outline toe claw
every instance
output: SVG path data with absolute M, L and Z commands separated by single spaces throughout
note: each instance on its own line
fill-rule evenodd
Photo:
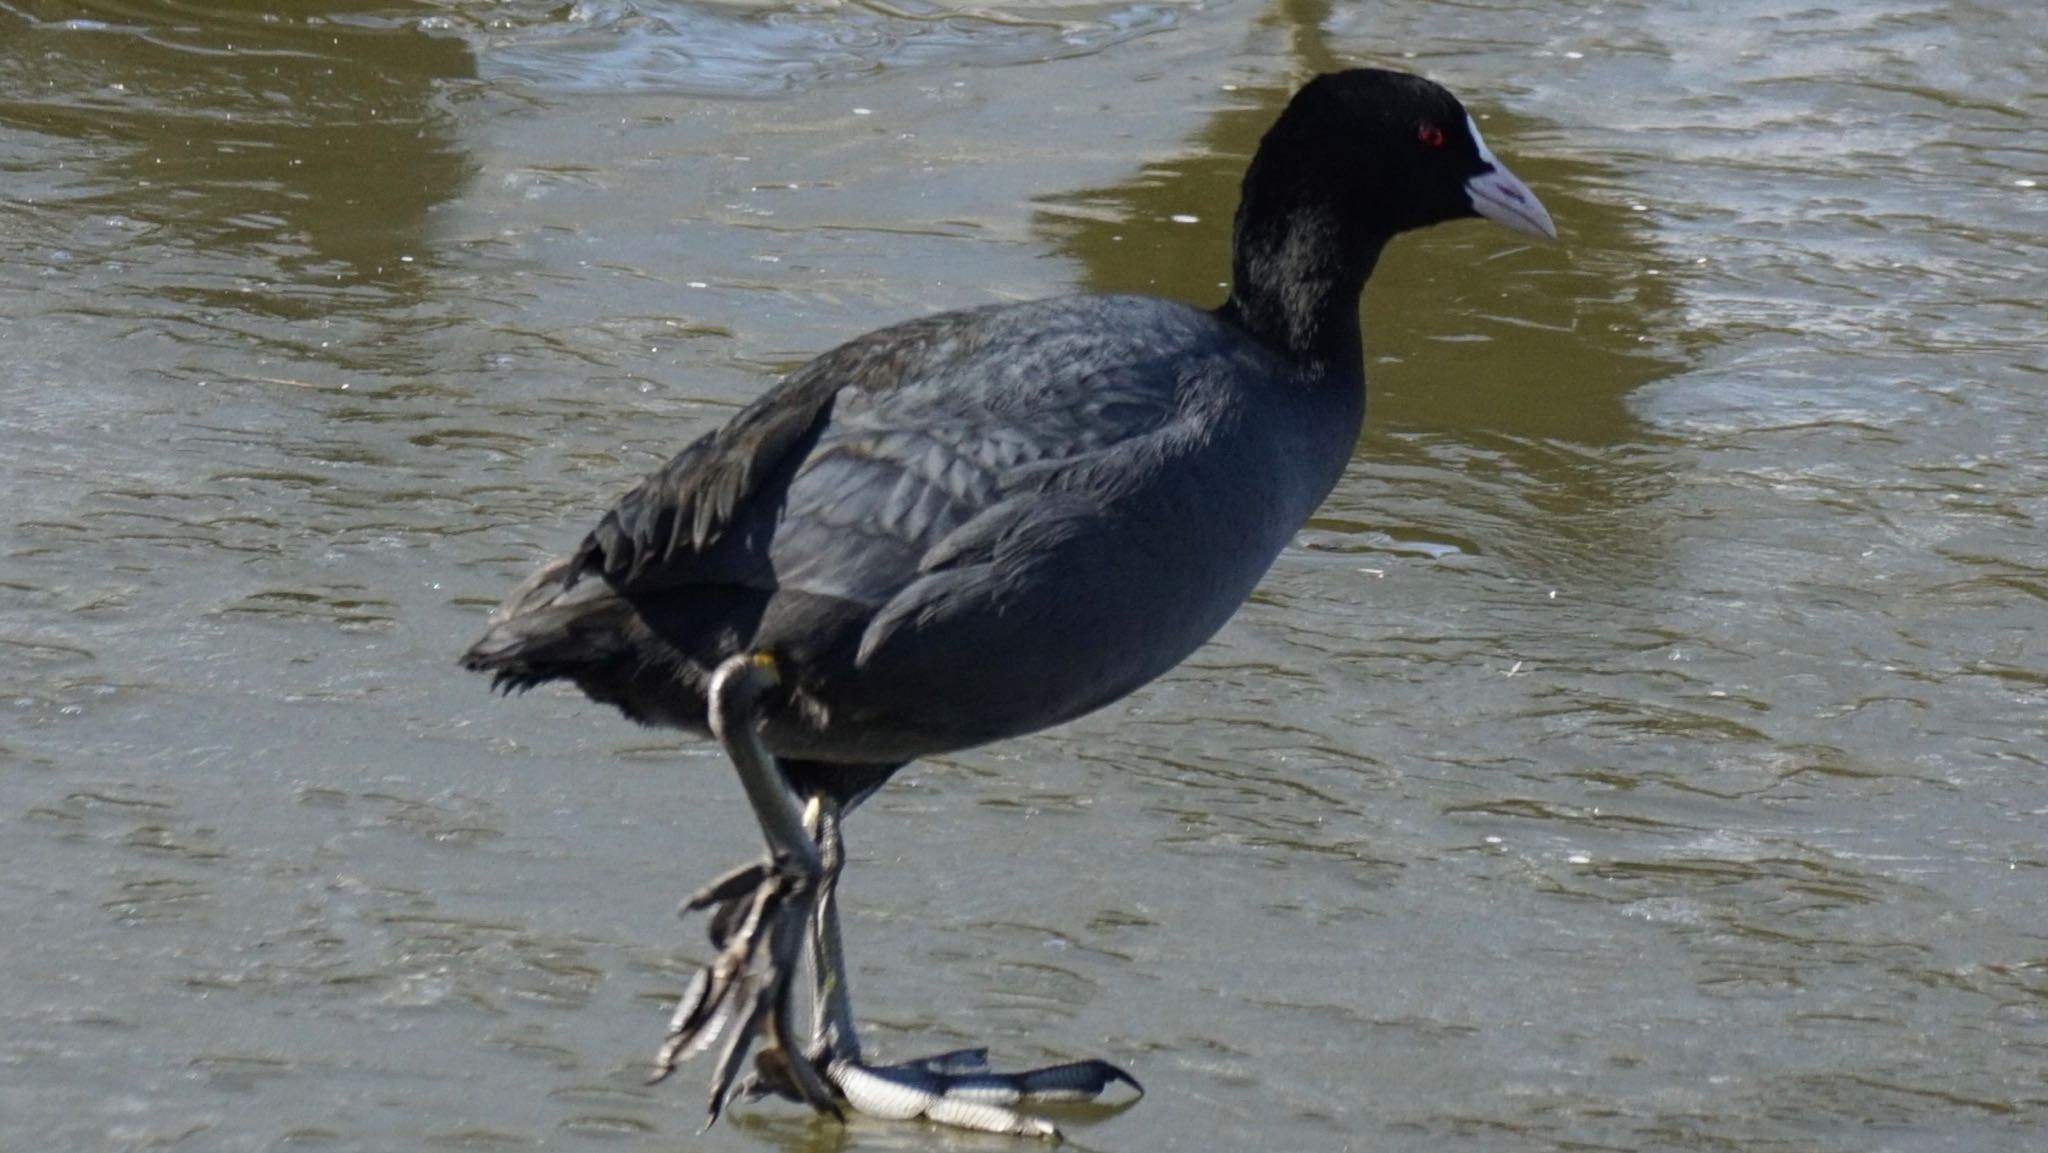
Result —
M 1097 1098 L 1113 1083 L 1127 1084 L 1141 1097 L 1146 1092 L 1137 1079 L 1116 1065 L 1098 1059 L 1075 1062 L 1041 1068 L 1014 1075 L 1025 1099 L 1045 1101 L 1088 1101 Z
M 758 986 L 751 990 L 746 1014 L 737 1027 L 732 1029 L 715 1070 L 709 1098 L 706 1130 L 715 1124 L 728 1100 L 746 1050 L 758 1034 L 768 1007 L 762 990 Z

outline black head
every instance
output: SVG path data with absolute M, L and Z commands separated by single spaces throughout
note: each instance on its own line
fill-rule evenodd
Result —
M 1297 357 L 1355 365 L 1359 348 L 1357 297 L 1387 241 L 1398 232 L 1480 215 L 1522 232 L 1556 238 L 1549 216 L 1532 192 L 1488 151 L 1466 110 L 1446 88 L 1420 77 L 1386 70 L 1359 69 L 1317 76 L 1297 93 L 1262 141 L 1245 178 L 1233 238 L 1233 290 L 1221 313 Z
M 1540 200 L 1489 151 L 1464 106 L 1444 87 L 1420 76 L 1377 69 L 1358 69 L 1320 75 L 1299 90 L 1262 143 L 1247 181 L 1248 194 L 1255 180 L 1276 178 L 1297 184 L 1297 193 L 1330 198 L 1333 207 L 1361 230 L 1381 237 L 1454 219 L 1483 216 L 1516 230 L 1555 239 L 1555 230 Z

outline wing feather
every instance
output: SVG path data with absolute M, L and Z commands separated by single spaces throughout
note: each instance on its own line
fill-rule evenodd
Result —
M 775 511 L 757 507 L 757 497 L 783 488 L 776 481 L 793 473 L 830 423 L 842 396 L 854 392 L 868 398 L 886 394 L 919 375 L 926 363 L 961 351 L 961 332 L 972 333 L 971 312 L 926 318 L 870 333 L 818 357 L 752 402 L 721 427 L 699 438 L 619 499 L 574 555 L 576 575 L 596 573 L 622 594 L 633 595 L 743 576 L 717 560 L 735 551 L 734 534 Z

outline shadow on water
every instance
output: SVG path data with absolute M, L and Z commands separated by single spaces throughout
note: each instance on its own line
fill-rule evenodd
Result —
M 1516 144 L 1543 126 L 1490 105 L 1485 92 L 1467 92 L 1490 145 L 1544 198 L 1561 230 L 1561 245 L 1534 244 L 1498 229 L 1463 223 L 1406 236 L 1389 247 L 1365 293 L 1371 468 L 1377 473 L 1455 470 L 1519 478 L 1499 490 L 1507 501 L 1544 503 L 1550 529 L 1579 534 L 1568 546 L 1580 556 L 1650 553 L 1624 513 L 1652 503 L 1667 487 L 1647 446 L 1662 438 L 1630 412 L 1630 393 L 1682 369 L 1689 354 L 1668 334 L 1679 329 L 1679 309 L 1670 279 L 1643 270 L 1662 262 L 1651 229 L 1598 190 L 1621 182 L 1584 159 L 1534 153 Z M 1202 303 L 1220 302 L 1227 288 L 1231 219 L 1244 166 L 1300 79 L 1233 89 L 1238 104 L 1211 117 L 1180 156 L 1146 165 L 1125 183 L 1041 198 L 1035 226 L 1054 248 L 1079 263 L 1084 291 L 1150 293 Z M 1269 19 L 1286 27 L 1303 74 L 1381 61 L 1340 60 L 1319 33 L 1328 5 L 1299 2 L 1279 6 Z M 1341 489 L 1318 526 L 1344 528 L 1346 494 Z M 1505 542 L 1455 541 L 1461 551 L 1498 551 Z
M 444 108 L 442 84 L 476 75 L 468 45 L 421 29 L 420 18 L 434 11 L 377 0 L 334 0 L 315 7 L 219 1 L 203 5 L 11 0 L 0 2 L 0 71 L 8 73 L 0 125 L 71 143 L 84 162 L 41 182 L 41 206 L 21 206 L 53 264 L 148 260 L 163 276 L 125 303 L 177 327 L 244 329 L 253 318 L 262 339 L 293 344 L 268 325 L 350 315 L 386 327 L 427 298 L 433 252 L 427 237 L 431 212 L 463 191 L 471 169 Z M 62 227 L 83 217 L 104 224 L 97 232 Z

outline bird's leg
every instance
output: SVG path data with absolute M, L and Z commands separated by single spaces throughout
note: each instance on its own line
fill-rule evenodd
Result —
M 756 725 L 760 697 L 780 681 L 773 660 L 763 653 L 730 657 L 713 673 L 707 694 L 710 726 L 736 768 L 770 851 L 768 860 L 731 871 L 691 897 L 684 911 L 712 908 L 710 935 L 720 954 L 694 981 L 677 1008 L 656 1062 L 655 1081 L 666 1077 L 683 1060 L 726 1038 L 713 1078 L 707 1126 L 719 1117 L 748 1050 L 761 1042 L 760 1065 L 780 1068 L 789 1093 L 820 1112 L 840 1115 L 833 1093 L 803 1051 L 793 1029 L 791 986 L 818 907 L 822 869 L 817 848 L 777 763 L 761 741 Z
M 842 810 L 834 800 L 821 797 L 811 810 L 817 819 L 810 824 L 819 852 L 822 869 L 817 909 L 810 939 L 813 980 L 813 1053 L 859 1063 L 861 1049 L 851 1009 L 850 990 L 844 963 L 843 944 L 836 896 L 838 879 L 844 866 L 844 845 L 840 830 Z
M 844 860 L 839 807 L 829 799 L 819 797 L 806 812 L 806 825 L 813 831 L 822 868 L 811 938 L 814 1022 L 811 1060 L 854 1111 L 884 1119 L 926 1118 L 936 1123 L 988 1132 L 1058 1138 L 1059 1130 L 1049 1121 L 1018 1112 L 1010 1106 L 1030 1102 L 1083 1102 L 1095 1100 L 1113 1083 L 1122 1082 L 1143 1094 L 1140 1083 L 1116 1066 L 1094 1059 L 1010 1074 L 991 1072 L 984 1049 L 965 1049 L 890 1065 L 865 1064 L 851 1010 L 836 898 L 836 885 Z M 773 1093 L 801 1100 L 800 1091 L 765 1066 L 743 1087 L 750 1097 Z
M 1144 1092 L 1136 1080 L 1106 1061 L 1075 1062 L 1014 1074 L 991 1073 L 984 1050 L 965 1050 L 879 1067 L 863 1062 L 848 995 L 836 902 L 836 884 L 844 863 L 839 805 L 820 795 L 801 809 L 756 727 L 760 697 L 779 682 L 773 659 L 758 654 L 731 657 L 714 671 L 707 694 L 710 727 L 734 764 L 769 847 L 769 859 L 728 872 L 691 897 L 684 910 L 712 909 L 710 936 L 720 955 L 698 975 L 678 1005 L 657 1061 L 657 1081 L 684 1060 L 726 1038 L 713 1079 L 709 1115 L 714 1123 L 732 1092 L 747 1051 L 759 1044 L 754 1071 L 740 1088 L 750 1096 L 777 1093 L 839 1117 L 834 1088 L 855 1111 L 886 1119 L 928 1118 L 934 1122 L 982 1131 L 1058 1138 L 1054 1125 L 1008 1108 L 1022 1101 L 1090 1101 L 1118 1081 Z M 813 1044 L 802 1048 L 793 1030 L 792 980 L 807 941 L 813 969 Z

